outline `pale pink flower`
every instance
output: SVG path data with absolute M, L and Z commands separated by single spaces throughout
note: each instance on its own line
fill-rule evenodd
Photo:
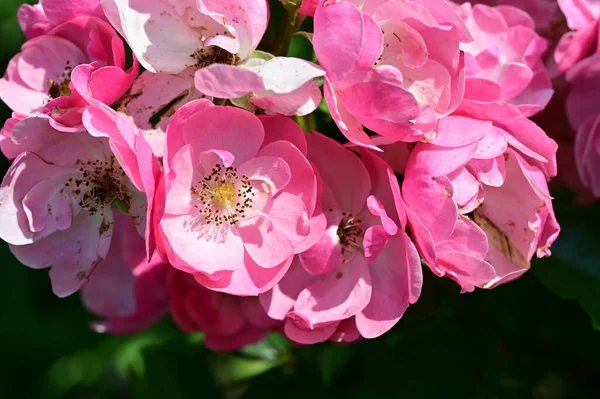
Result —
M 305 157 L 306 142 L 303 133 L 295 123 L 283 117 L 269 117 L 261 119 L 246 111 L 237 108 L 216 106 L 205 100 L 196 100 L 182 107 L 172 119 L 167 131 L 167 143 L 163 156 L 164 182 L 160 184 L 156 195 L 157 225 L 161 238 L 160 248 L 174 267 L 194 275 L 197 281 L 211 289 L 237 295 L 256 295 L 269 289 L 281 279 L 291 264 L 293 255 L 318 239 L 323 230 L 317 199 L 317 178 L 312 167 Z
M 563 73 L 584 58 L 598 52 L 598 44 L 600 9 L 600 3 L 594 0 L 558 0 L 559 7 L 567 19 L 567 23 L 571 31 L 564 34 L 557 46 L 554 53 L 554 61 L 557 67 L 557 74 Z
M 233 63 L 248 58 L 257 47 L 266 29 L 268 18 L 268 6 L 265 0 L 100 0 L 109 21 L 126 39 L 134 53 L 144 68 L 149 71 L 176 74 L 189 67 L 210 65 L 215 62 Z
M 50 274 L 54 292 L 59 296 L 67 296 L 83 286 L 98 263 L 106 257 L 109 249 L 113 228 L 113 206 L 120 208 L 131 216 L 141 235 L 145 231 L 147 203 L 146 197 L 132 182 L 112 152 L 107 139 L 93 137 L 84 133 L 63 133 L 52 128 L 48 118 L 27 118 L 18 124 L 19 129 L 13 128 L 11 139 L 28 151 L 17 157 L 4 179 L 0 191 L 0 237 L 10 245 L 12 251 L 20 262 L 33 268 L 51 267 Z
M 112 27 L 104 21 L 94 17 L 79 16 L 60 25 L 45 34 L 27 41 L 22 47 L 21 52 L 11 59 L 5 75 L 0 81 L 0 98 L 14 111 L 26 115 L 47 114 L 52 118 L 51 123 L 57 129 L 68 131 L 81 131 L 85 130 L 81 124 L 81 115 L 86 102 L 71 87 L 71 75 L 74 68 L 82 64 L 88 65 L 93 69 L 89 89 L 90 95 L 102 102 L 111 105 L 119 99 L 130 87 L 138 72 L 138 65 L 136 61 L 130 70 L 126 71 L 125 51 L 122 41 Z
M 80 0 L 76 1 L 68 0 L 40 0 L 36 5 L 23 4 L 19 9 L 17 15 L 19 24 L 27 39 L 31 39 L 38 36 L 48 33 L 51 29 L 63 23 L 80 16 L 88 16 L 100 18 L 104 18 L 104 14 L 100 5 L 100 0 Z
M 391 169 L 376 156 L 365 150 L 360 151 L 360 159 L 356 154 L 330 139 L 316 133 L 309 136 L 309 159 L 315 163 L 323 179 L 322 206 L 328 222 L 325 233 L 315 245 L 298 255 L 285 277 L 270 291 L 261 295 L 261 302 L 272 318 L 285 320 L 284 331 L 289 338 L 300 343 L 313 343 L 331 339 L 338 341 L 344 340 L 342 330 L 354 337 L 374 338 L 383 334 L 396 324 L 408 307 L 419 298 L 422 282 L 422 273 L 417 250 L 405 232 L 406 216 L 397 180 Z M 331 168 L 331 159 L 335 159 L 336 169 Z
M 130 334 L 141 331 L 155 323 L 168 312 L 168 301 L 166 277 L 169 266 L 160 259 L 158 255 L 154 255 L 149 261 L 147 257 L 144 239 L 137 233 L 135 225 L 129 217 L 115 212 L 115 225 L 111 246 L 105 259 L 98 264 L 91 279 L 82 290 L 82 300 L 87 309 L 105 320 L 92 323 L 92 328 L 98 332 L 109 332 L 115 334 Z
M 271 331 L 279 327 L 282 322 L 269 318 L 256 297 L 244 297 L 234 296 L 213 291 L 202 286 L 189 274 L 171 269 L 168 280 L 170 310 L 173 318 L 179 327 L 187 333 L 204 332 L 204 343 L 207 348 L 217 351 L 232 351 L 240 349 L 245 346 L 259 342 Z
M 511 135 L 488 122 L 460 116 L 450 116 L 440 122 L 438 136 L 429 143 L 418 143 L 411 153 L 406 168 L 402 191 L 407 205 L 408 220 L 417 246 L 424 260 L 436 275 L 450 277 L 459 283 L 463 291 L 472 291 L 475 287 L 490 288 L 517 277 L 526 271 L 534 254 L 540 257 L 549 255 L 549 248 L 557 237 L 560 229 L 555 218 L 544 173 L 538 168 L 529 164 L 519 153 L 509 146 Z
M 472 7 L 468 2 L 459 7 L 459 12 L 474 38 L 473 42 L 460 45 L 465 52 L 466 60 L 465 97 L 461 107 L 477 117 L 482 108 L 493 107 L 500 102 L 506 102 L 516 107 L 523 115 L 528 117 L 540 111 L 547 105 L 553 93 L 550 79 L 543 62 L 542 57 L 547 47 L 546 41 L 534 31 L 534 23 L 530 16 L 518 8 L 509 6 L 491 7 L 479 4 Z
M 164 146 L 166 142 L 166 133 L 167 127 L 172 117 L 179 108 L 191 101 L 205 97 L 194 86 L 194 68 L 189 68 L 176 75 L 157 73 L 153 73 L 146 71 L 140 75 L 133 84 L 127 96 L 122 103 L 119 110 L 132 118 L 136 126 L 140 128 L 151 147 L 156 157 L 162 157 Z
M 314 22 L 314 48 L 321 65 L 326 71 L 324 94 L 332 116 L 343 133 L 354 144 L 375 148 L 370 137 L 364 131 L 363 126 L 383 136 L 404 141 L 417 141 L 425 137 L 433 137 L 438 118 L 448 115 L 456 109 L 463 98 L 464 80 L 464 57 L 459 48 L 460 43 L 472 41 L 471 35 L 449 3 L 442 0 L 415 1 L 401 0 L 378 1 L 368 0 L 356 5 L 348 1 L 335 2 L 327 1 L 317 9 Z

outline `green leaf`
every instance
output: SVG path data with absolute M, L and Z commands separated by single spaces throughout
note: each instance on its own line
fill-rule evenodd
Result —
M 218 385 L 231 385 L 245 381 L 285 364 L 286 360 L 285 357 L 273 360 L 257 359 L 252 359 L 226 354 L 215 354 L 211 356 L 211 370 Z
M 600 330 L 600 279 L 596 276 L 583 269 L 564 261 L 557 257 L 544 261 L 540 261 L 537 266 L 533 269 L 535 274 L 538 278 L 545 286 L 565 299 L 570 299 L 577 300 L 590 317 L 593 326 L 596 330 Z
M 564 221 L 560 236 L 552 248 L 553 254 L 551 258 L 538 261 L 533 269 L 534 273 L 542 282 L 545 286 L 565 299 L 577 300 L 589 316 L 595 329 L 600 331 L 600 252 L 597 245 L 600 241 L 600 232 L 598 228 L 600 221 L 600 207 L 579 210 L 569 210 L 565 217 L 559 219 Z
M 246 356 L 268 360 L 278 360 L 288 356 L 288 354 L 291 349 L 291 344 L 287 339 L 276 333 L 270 333 L 267 337 L 257 344 L 245 346 L 240 352 L 240 353 Z
M 336 376 L 340 375 L 345 367 L 350 361 L 352 352 L 350 347 L 334 345 L 325 346 L 321 354 L 321 375 L 323 383 L 328 386 L 332 385 Z

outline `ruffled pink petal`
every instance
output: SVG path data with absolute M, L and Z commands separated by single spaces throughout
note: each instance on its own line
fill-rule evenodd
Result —
M 406 233 L 402 232 L 400 234 L 390 237 L 384 250 L 371 266 L 371 281 L 373 289 L 370 301 L 366 308 L 356 315 L 356 326 L 361 335 L 366 338 L 375 338 L 386 332 L 398 322 L 410 304 L 415 303 L 420 296 L 423 280 L 422 272 L 419 255 L 415 247 Z
M 371 278 L 368 266 L 364 258 L 359 254 L 354 254 L 350 261 L 342 263 L 334 271 L 320 276 L 318 280 L 300 293 L 294 307 L 294 314 L 305 319 L 309 326 L 318 326 L 319 324 L 335 322 L 352 316 L 363 310 L 367 305 L 371 297 Z

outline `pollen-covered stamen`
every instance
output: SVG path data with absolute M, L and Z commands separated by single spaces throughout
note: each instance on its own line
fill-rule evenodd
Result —
M 127 176 L 115 158 L 112 157 L 108 159 L 83 162 L 78 160 L 79 171 L 81 174 L 81 178 L 70 178 L 65 186 L 71 189 L 71 191 L 79 200 L 78 205 L 92 216 L 99 212 L 102 214 L 105 208 L 115 201 L 119 201 L 123 204 L 130 204 L 131 196 L 126 186 Z
M 343 255 L 347 252 L 352 252 L 360 247 L 362 243 L 362 239 L 364 231 L 361 227 L 362 220 L 348 213 L 344 212 L 342 214 L 343 217 L 336 232 L 341 246 Z
M 71 91 L 69 86 L 71 79 L 71 73 L 74 68 L 70 65 L 70 61 L 67 61 L 64 69 L 62 73 L 56 76 L 56 79 L 50 79 L 46 82 L 49 88 L 48 92 L 48 96 L 53 99 L 63 96 L 67 96 L 71 95 Z
M 250 182 L 247 176 L 238 177 L 236 168 L 230 167 L 225 167 L 218 163 L 212 170 L 210 174 L 206 176 L 197 184 L 192 189 L 192 193 L 196 195 L 201 204 L 196 206 L 207 225 L 213 224 L 219 226 L 226 222 L 231 225 L 237 224 L 240 220 L 244 218 L 246 211 L 252 207 L 254 200 L 254 193 Z
M 233 54 L 222 48 L 217 46 L 206 46 L 200 48 L 190 55 L 196 62 L 195 67 L 200 69 L 213 64 L 221 64 L 234 65 L 239 62 L 239 57 L 235 54 Z

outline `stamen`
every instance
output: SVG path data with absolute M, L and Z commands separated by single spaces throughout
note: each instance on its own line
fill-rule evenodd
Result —
M 350 214 L 343 212 L 343 217 L 336 232 L 339 239 L 339 242 L 342 248 L 342 255 L 353 252 L 362 245 L 363 230 L 361 227 L 362 220 Z
M 222 48 L 217 46 L 205 46 L 207 47 L 202 47 L 194 52 L 190 56 L 196 60 L 195 67 L 199 69 L 214 64 L 221 64 L 234 65 L 239 62 L 239 57 L 235 54 L 230 53 Z
M 254 194 L 252 190 L 252 186 L 247 176 L 238 177 L 236 168 L 230 167 L 226 168 L 220 164 L 217 164 L 208 175 L 203 178 L 199 183 L 192 187 L 192 194 L 196 195 L 201 204 L 196 206 L 204 220 L 204 224 L 209 225 L 220 226 L 224 223 L 231 225 L 237 224 L 245 215 L 247 210 L 252 207 L 254 200 Z
M 48 94 L 51 99 L 55 99 L 62 96 L 67 96 L 71 95 L 71 90 L 69 85 L 71 81 L 71 73 L 73 68 L 70 64 L 70 61 L 67 60 L 66 65 L 62 73 L 56 76 L 55 80 L 50 79 L 46 82 L 49 88 Z
M 65 185 L 73 194 L 79 198 L 78 205 L 92 216 L 99 212 L 103 215 L 105 207 L 110 205 L 115 201 L 128 206 L 131 198 L 125 185 L 127 178 L 124 171 L 114 157 L 107 160 L 99 160 L 83 162 L 78 161 L 81 178 L 70 178 Z

